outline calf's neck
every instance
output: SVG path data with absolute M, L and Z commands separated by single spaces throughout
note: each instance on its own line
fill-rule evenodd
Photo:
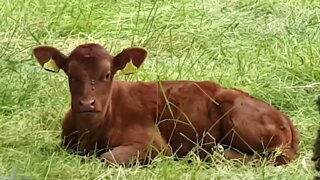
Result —
M 248 161 L 266 152 L 275 158 L 275 165 L 285 164 L 295 159 L 299 149 L 299 134 L 289 118 L 272 106 L 240 90 L 225 88 L 213 82 L 205 81 L 171 81 L 149 82 L 134 82 L 118 81 L 113 78 L 117 73 L 125 68 L 127 64 L 131 63 L 138 68 L 142 65 L 148 54 L 145 49 L 137 47 L 128 48 L 114 56 L 99 44 L 91 43 L 79 45 L 67 56 L 56 48 L 49 46 L 39 46 L 34 49 L 34 54 L 39 63 L 45 67 L 49 63 L 57 69 L 62 69 L 68 77 L 69 87 L 71 95 L 71 107 L 63 120 L 62 129 L 62 145 L 70 149 L 87 154 L 95 153 L 100 158 L 110 163 L 128 164 L 133 160 L 143 161 L 155 158 L 158 154 L 184 156 L 196 148 L 200 157 L 204 158 L 209 154 L 213 153 L 218 144 L 224 147 L 223 155 L 229 159 L 237 159 Z

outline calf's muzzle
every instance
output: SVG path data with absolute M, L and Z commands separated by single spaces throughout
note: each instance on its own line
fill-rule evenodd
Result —
M 91 112 L 95 111 L 95 104 L 96 100 L 94 99 L 90 99 L 86 100 L 80 100 L 79 103 L 79 108 L 80 112 Z

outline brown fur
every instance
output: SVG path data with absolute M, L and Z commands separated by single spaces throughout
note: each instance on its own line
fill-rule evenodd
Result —
M 63 146 L 88 154 L 96 153 L 106 149 L 108 151 L 100 153 L 99 157 L 111 163 L 122 163 L 127 164 L 136 157 L 141 161 L 151 158 L 152 159 L 161 152 L 166 155 L 184 156 L 200 144 L 199 156 L 204 157 L 211 153 L 218 143 L 225 146 L 225 157 L 231 159 L 252 159 L 255 152 L 260 153 L 267 151 L 273 154 L 278 147 L 284 152 L 276 157 L 276 165 L 285 164 L 295 159 L 299 149 L 299 135 L 289 118 L 270 105 L 251 96 L 247 93 L 236 89 L 227 89 L 213 82 L 205 81 L 173 81 L 151 82 L 133 82 L 117 81 L 113 78 L 117 71 L 123 69 L 130 58 L 138 68 L 147 57 L 147 51 L 141 48 L 129 48 L 114 56 L 108 53 L 104 48 L 97 44 L 83 44 L 74 49 L 68 57 L 55 48 L 48 46 L 41 46 L 34 49 L 34 55 L 42 66 L 52 57 L 58 66 L 68 75 L 71 97 L 71 108 L 64 119 L 62 129 Z

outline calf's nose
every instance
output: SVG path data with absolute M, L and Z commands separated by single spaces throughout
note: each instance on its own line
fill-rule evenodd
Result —
M 79 101 L 80 109 L 83 111 L 90 111 L 94 110 L 95 106 L 94 106 L 96 101 L 94 100 L 96 99 L 91 99 L 87 100 L 81 100 Z
M 91 106 L 92 104 L 92 107 L 95 103 L 95 100 L 93 99 L 89 99 L 91 100 L 80 100 L 80 105 L 83 106 Z

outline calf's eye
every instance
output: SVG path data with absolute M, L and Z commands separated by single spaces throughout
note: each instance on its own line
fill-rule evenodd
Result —
M 110 80 L 110 73 L 107 73 L 105 77 L 105 80 Z

